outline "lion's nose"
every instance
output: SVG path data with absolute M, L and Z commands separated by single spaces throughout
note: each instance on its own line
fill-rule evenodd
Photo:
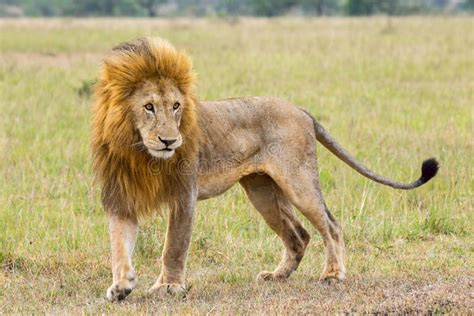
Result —
M 169 146 L 176 142 L 176 139 L 163 139 L 160 137 L 159 136 L 159 140 L 167 146 Z

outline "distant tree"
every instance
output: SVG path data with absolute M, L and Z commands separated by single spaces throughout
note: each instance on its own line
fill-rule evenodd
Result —
M 74 15 L 80 16 L 97 15 L 103 15 L 104 13 L 103 6 L 101 2 L 101 1 L 88 0 L 85 0 L 81 1 L 75 1 L 73 6 L 71 7 L 70 12 Z
M 111 0 L 115 2 L 115 11 L 113 15 L 124 16 L 145 16 L 148 14 L 146 8 L 140 4 L 140 1 L 134 0 Z
M 172 0 L 178 5 L 179 11 L 180 12 L 186 14 L 184 15 L 200 16 L 204 14 L 203 1 L 201 0 Z
M 462 9 L 467 10 L 473 10 L 474 12 L 474 0 L 466 0 L 462 3 L 461 7 Z
M 297 0 L 249 0 L 249 5 L 254 15 L 263 16 L 274 16 L 279 15 L 287 11 L 292 7 L 299 3 Z
M 400 0 L 379 0 L 377 4 L 375 9 L 379 12 L 384 13 L 390 16 L 396 14 L 398 11 L 400 3 L 399 4 Z
M 231 15 L 249 14 L 248 5 L 248 0 L 247 1 L 237 0 L 220 0 L 217 5 L 217 11 L 223 13 Z
M 139 4 L 146 10 L 148 16 L 151 17 L 155 17 L 157 14 L 157 7 L 160 3 L 164 3 L 168 1 L 166 0 L 139 0 Z
M 302 10 L 305 14 L 312 15 L 316 14 L 317 15 L 327 15 L 337 13 L 340 9 L 340 0 L 300 0 Z
M 73 4 L 70 10 L 72 15 L 83 16 L 141 16 L 146 15 L 146 9 L 136 0 L 73 0 Z
M 63 15 L 71 5 L 73 0 L 0 0 L 0 4 L 4 4 L 16 6 L 21 7 L 27 16 L 48 16 Z
M 376 1 L 372 0 L 346 0 L 345 5 L 345 10 L 348 15 L 353 15 L 357 16 L 366 15 L 370 15 L 374 13 L 376 8 Z

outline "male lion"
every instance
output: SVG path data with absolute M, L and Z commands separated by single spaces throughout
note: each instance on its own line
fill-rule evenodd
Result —
M 293 205 L 316 227 L 323 239 L 326 249 L 326 262 L 321 278 L 343 280 L 345 273 L 344 258 L 344 243 L 341 228 L 328 210 L 321 193 L 317 170 L 316 151 L 316 139 L 340 159 L 369 179 L 399 189 L 413 189 L 425 183 L 435 175 L 439 164 L 432 158 L 423 163 L 421 177 L 413 183 L 404 184 L 379 176 L 365 167 L 348 154 L 308 112 L 277 98 L 267 97 L 247 97 L 200 103 L 193 93 L 194 78 L 190 60 L 184 53 L 176 50 L 167 42 L 158 38 L 143 38 L 116 46 L 105 59 L 95 90 L 95 104 L 93 108 L 92 135 L 91 145 L 95 175 L 102 185 L 102 202 L 108 218 L 111 244 L 113 282 L 107 291 L 107 298 L 112 301 L 124 299 L 136 285 L 136 278 L 132 264 L 132 255 L 137 233 L 137 219 L 153 213 L 165 204 L 170 210 L 167 233 L 162 256 L 162 272 L 150 292 L 175 294 L 184 291 L 186 258 L 191 235 L 196 201 L 220 195 L 239 181 L 249 199 L 267 223 L 283 241 L 285 252 L 278 267 L 272 272 L 262 271 L 257 278 L 261 280 L 287 279 L 297 268 L 304 255 L 310 236 L 293 212 Z

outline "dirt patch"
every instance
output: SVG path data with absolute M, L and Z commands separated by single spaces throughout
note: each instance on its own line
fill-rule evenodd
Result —
M 455 310 L 469 310 L 474 311 L 474 278 L 466 276 L 450 282 L 437 282 L 433 284 L 425 285 L 419 288 L 413 288 L 403 289 L 403 287 L 398 287 L 391 289 L 386 293 L 387 299 L 381 303 L 379 307 L 374 309 L 373 312 L 382 314 L 393 313 L 443 313 Z

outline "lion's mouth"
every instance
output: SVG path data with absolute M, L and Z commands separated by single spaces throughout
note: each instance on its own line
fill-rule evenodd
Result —
M 150 149 L 149 147 L 148 151 L 152 156 L 156 158 L 167 159 L 173 156 L 175 152 L 175 149 L 170 148 L 156 149 Z
M 175 150 L 176 149 L 172 148 L 167 147 L 165 148 L 160 149 L 148 148 L 150 151 L 157 152 L 170 152 Z

